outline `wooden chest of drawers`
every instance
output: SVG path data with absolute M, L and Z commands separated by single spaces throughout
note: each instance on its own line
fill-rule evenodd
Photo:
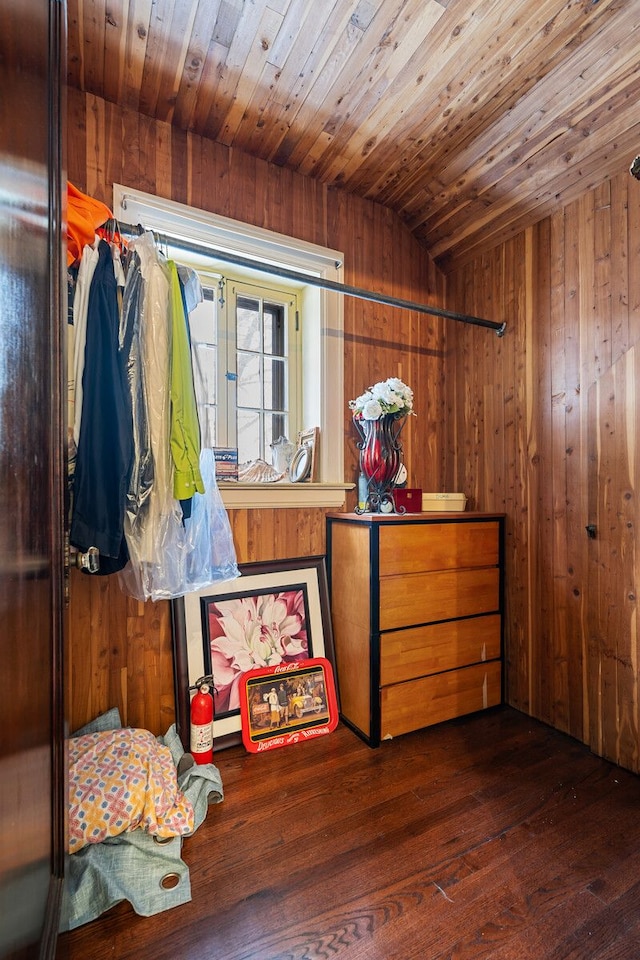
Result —
M 336 514 L 327 517 L 327 541 L 332 618 L 342 718 L 373 747 L 384 739 L 498 704 L 502 701 L 501 610 L 502 606 L 501 553 L 503 516 L 477 513 L 427 514 L 396 516 Z

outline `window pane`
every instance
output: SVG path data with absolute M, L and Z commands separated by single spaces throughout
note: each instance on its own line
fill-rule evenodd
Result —
M 271 354 L 281 357 L 285 357 L 286 353 L 285 309 L 283 305 L 272 304 L 265 302 L 263 306 L 264 344 L 264 353 Z
M 283 411 L 287 409 L 286 398 L 286 365 L 283 360 L 271 359 L 264 357 L 264 406 L 265 410 Z
M 270 416 L 265 415 L 265 450 L 269 450 L 270 445 L 275 442 L 281 437 L 288 437 L 287 428 L 287 417 L 283 414 L 274 414 Z M 265 459 L 271 463 L 271 458 L 267 456 Z
M 192 356 L 194 379 L 194 385 L 198 407 L 202 446 L 206 448 L 215 446 L 217 441 L 217 418 L 218 414 L 217 379 L 218 370 L 217 323 L 217 312 L 216 289 L 203 286 L 204 301 L 196 306 L 189 316 L 189 328 L 192 346 Z
M 192 341 L 214 344 L 217 343 L 216 326 L 216 292 L 213 288 L 203 287 L 204 301 L 196 305 L 189 315 L 189 326 Z
M 194 365 L 194 385 L 198 403 L 205 404 L 216 404 L 217 348 L 208 344 L 196 343 L 193 351 Z
M 246 407 L 261 408 L 262 392 L 260 378 L 260 355 L 237 352 L 237 407 Z
M 261 347 L 260 314 L 260 300 L 239 296 L 237 299 L 236 318 L 237 327 L 236 334 L 237 349 L 259 351 Z
M 201 444 L 203 448 L 211 448 L 216 446 L 216 407 L 208 405 L 199 407 L 198 414 L 199 414 L 201 434 Z
M 264 450 L 261 446 L 260 439 L 260 415 L 257 411 L 242 410 L 238 409 L 237 414 L 238 463 L 241 463 L 259 458 L 264 456 Z

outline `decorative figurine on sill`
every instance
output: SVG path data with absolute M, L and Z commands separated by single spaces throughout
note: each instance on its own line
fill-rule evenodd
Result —
M 281 474 L 286 473 L 289 469 L 295 450 L 295 445 L 285 437 L 281 436 L 278 440 L 271 443 L 270 447 L 272 451 L 272 463 L 275 470 Z

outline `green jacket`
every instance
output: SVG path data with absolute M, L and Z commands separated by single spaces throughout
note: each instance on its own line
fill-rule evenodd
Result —
M 170 447 L 175 468 L 173 490 L 175 500 L 185 500 L 191 498 L 196 492 L 203 494 L 205 490 L 199 466 L 201 444 L 199 423 L 193 379 L 190 344 L 179 279 L 175 262 L 169 260 L 168 265 L 170 276 L 170 306 L 172 321 L 170 392 L 171 400 Z

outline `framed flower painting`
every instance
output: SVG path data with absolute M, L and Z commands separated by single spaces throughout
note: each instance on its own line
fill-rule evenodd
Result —
M 214 699 L 214 749 L 241 742 L 241 724 L 240 702 L 243 676 L 249 671 L 279 666 L 295 668 L 311 658 L 324 657 L 334 666 L 333 647 L 324 556 L 241 565 L 239 579 L 215 585 L 172 601 L 178 733 L 188 751 L 190 700 L 199 678 L 211 676 Z

